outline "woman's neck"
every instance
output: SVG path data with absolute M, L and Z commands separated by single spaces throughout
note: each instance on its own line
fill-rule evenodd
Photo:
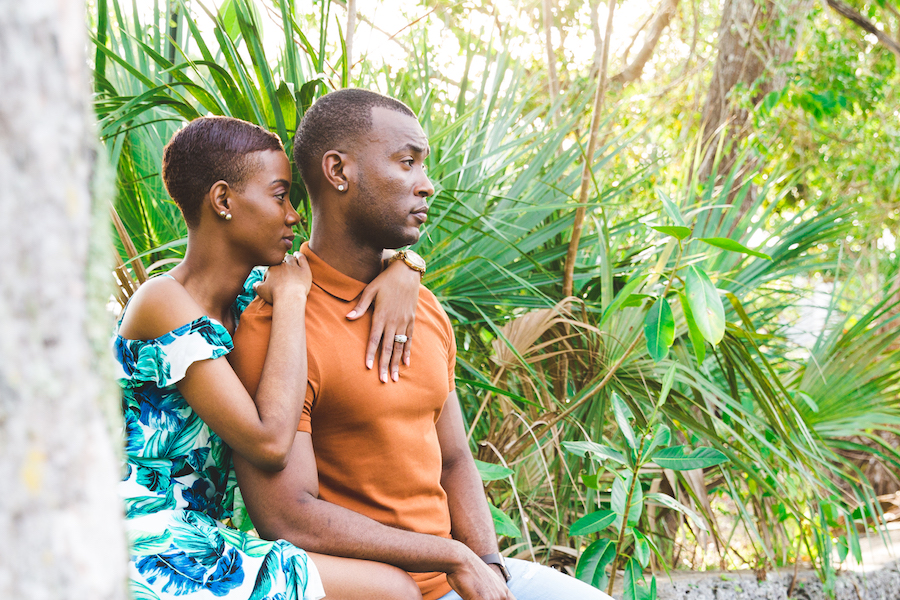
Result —
M 234 301 L 243 289 L 243 285 L 253 266 L 211 249 L 204 248 L 203 244 L 192 244 L 189 233 L 187 250 L 183 261 L 170 271 L 170 275 L 179 282 L 207 315 L 222 323 L 229 331 L 233 330 L 231 307 Z

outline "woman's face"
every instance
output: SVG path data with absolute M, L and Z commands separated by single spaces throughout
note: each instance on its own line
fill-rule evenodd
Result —
M 234 234 L 234 241 L 254 265 L 273 265 L 281 262 L 284 256 L 292 247 L 294 235 L 292 229 L 301 219 L 291 204 L 289 196 L 292 175 L 289 162 L 284 152 L 270 150 L 255 153 L 250 157 L 251 165 L 256 167 L 245 181 L 242 189 L 231 188 L 231 218 L 229 230 Z

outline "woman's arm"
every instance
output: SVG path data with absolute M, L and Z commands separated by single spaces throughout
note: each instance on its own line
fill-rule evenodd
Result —
M 269 471 L 282 469 L 287 460 L 302 411 L 307 379 L 305 332 L 305 301 L 312 281 L 306 258 L 289 255 L 284 264 L 269 269 L 266 280 L 259 289 L 273 299 L 273 319 L 269 353 L 266 357 L 255 402 L 246 390 L 225 357 L 195 362 L 188 367 L 185 376 L 175 384 L 187 402 L 197 414 L 216 434 L 257 468 Z M 142 294 L 138 305 L 129 307 L 127 316 L 144 330 L 158 330 L 157 337 L 205 314 L 183 287 L 172 279 L 152 286 Z
M 364 290 L 356 306 L 346 317 L 352 321 L 365 314 L 370 305 L 374 303 L 374 312 L 365 359 L 367 368 L 373 368 L 376 351 L 383 338 L 387 343 L 382 344 L 379 361 L 380 378 L 382 382 L 388 382 L 388 372 L 392 381 L 398 381 L 400 359 L 406 366 L 410 366 L 411 346 L 421 278 L 421 273 L 398 261 L 387 264 L 395 252 L 386 249 L 383 260 L 387 266 Z M 397 335 L 406 336 L 407 340 L 404 344 L 394 340 Z

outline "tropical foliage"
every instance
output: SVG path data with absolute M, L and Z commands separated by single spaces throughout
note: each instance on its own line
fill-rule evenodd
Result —
M 112 214 L 117 233 L 121 301 L 151 272 L 165 269 L 181 256 L 186 231 L 159 178 L 162 146 L 181 123 L 203 114 L 226 114 L 259 123 L 278 134 L 288 149 L 295 125 L 315 97 L 337 86 L 360 85 L 394 95 L 415 108 L 430 140 L 429 173 L 436 187 L 426 232 L 416 249 L 430 262 L 426 279 L 455 321 L 459 350 L 459 388 L 473 449 L 477 454 L 507 554 L 533 556 L 565 568 L 601 587 L 609 581 L 608 569 L 626 571 L 626 597 L 653 595 L 654 585 L 637 585 L 644 568 L 677 566 L 683 546 L 713 544 L 721 565 L 763 568 L 809 559 L 829 581 L 835 555 L 859 554 L 858 532 L 882 522 L 882 509 L 864 472 L 849 456 L 862 454 L 897 470 L 900 456 L 884 432 L 900 433 L 899 306 L 890 286 L 891 258 L 884 258 L 874 283 L 855 280 L 844 242 L 855 233 L 864 206 L 821 199 L 798 202 L 799 189 L 822 185 L 822 172 L 799 160 L 786 160 L 754 141 L 733 144 L 699 135 L 679 153 L 645 151 L 670 145 L 661 116 L 636 119 L 620 104 L 601 117 L 593 155 L 588 158 L 593 81 L 585 74 L 552 100 L 543 91 L 544 74 L 514 56 L 510 36 L 477 37 L 463 47 L 466 70 L 451 92 L 435 75 L 438 53 L 416 27 L 409 28 L 409 63 L 399 71 L 362 62 L 354 71 L 333 13 L 343 9 L 325 0 L 303 14 L 291 0 L 210 2 L 169 0 L 145 15 L 118 0 L 98 0 L 94 20 L 96 109 L 108 155 L 117 172 L 117 196 Z M 817 277 L 833 282 L 820 332 L 807 350 L 790 330 Z M 585 229 L 577 244 L 572 297 L 562 297 L 563 275 L 584 160 L 590 164 Z M 794 88 L 766 101 L 767 110 L 813 106 Z M 275 18 L 284 37 L 276 52 L 262 37 L 260 10 Z M 307 201 L 297 185 L 291 199 L 303 214 Z M 846 301 L 864 288 L 872 295 L 865 303 Z

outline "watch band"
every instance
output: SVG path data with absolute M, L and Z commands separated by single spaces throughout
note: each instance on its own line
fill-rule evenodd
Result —
M 501 554 L 497 553 L 490 553 L 480 557 L 482 561 L 488 564 L 497 564 L 506 582 L 510 582 L 511 576 L 505 564 L 505 562 Z

